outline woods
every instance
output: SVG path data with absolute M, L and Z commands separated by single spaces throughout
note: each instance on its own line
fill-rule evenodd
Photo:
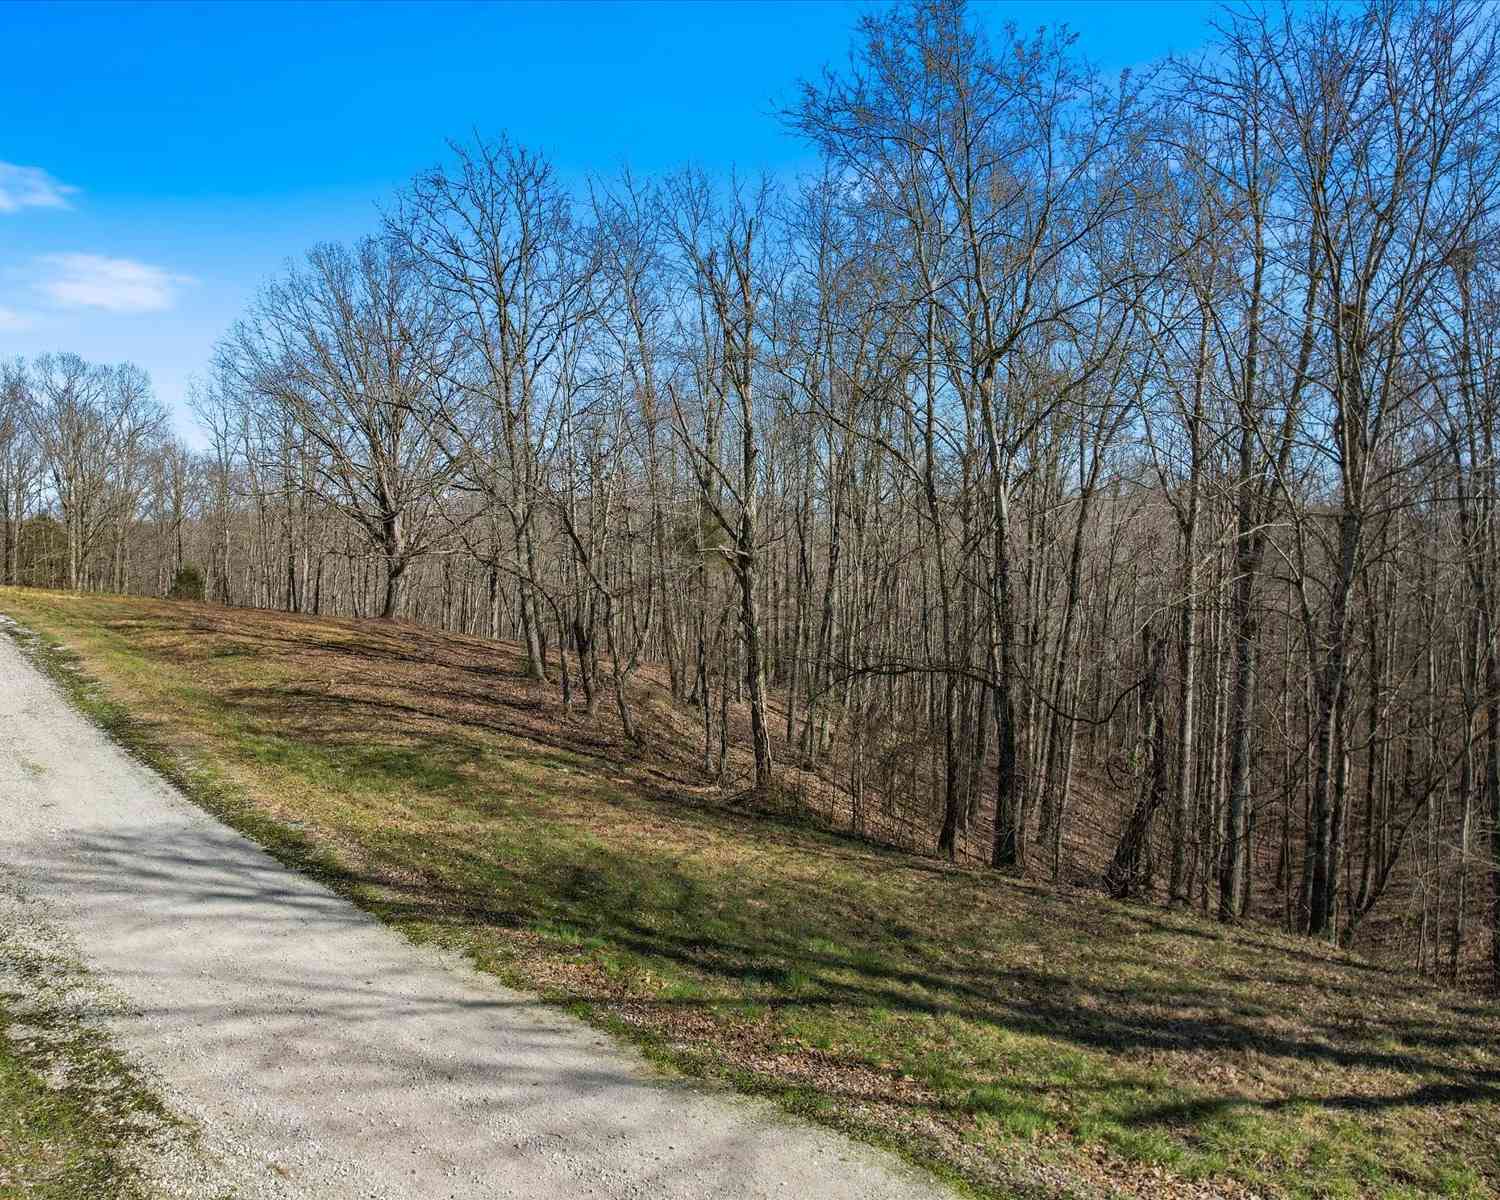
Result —
M 1100 79 L 1062 31 L 987 31 L 961 3 L 928 0 L 864 19 L 846 67 L 800 86 L 781 116 L 822 162 L 798 181 L 678 173 L 565 179 L 543 154 L 500 137 L 464 141 L 382 206 L 384 224 L 355 246 L 320 245 L 282 272 L 224 339 L 193 400 L 206 448 L 174 438 L 142 372 L 60 354 L 4 364 L 0 385 L 0 575 L 5 583 L 164 595 L 195 565 L 214 603 L 410 622 L 520 642 L 535 685 L 558 689 L 573 720 L 613 723 L 635 743 L 642 664 L 664 665 L 673 703 L 697 715 L 704 776 L 738 801 L 786 808 L 915 852 L 1280 926 L 1369 951 L 1436 977 L 1500 990 L 1500 539 L 1495 456 L 1500 427 L 1500 97 L 1494 13 L 1472 0 L 1224 12 L 1211 46 L 1135 77 Z

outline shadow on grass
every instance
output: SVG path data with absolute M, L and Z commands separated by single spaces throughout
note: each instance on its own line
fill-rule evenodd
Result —
M 680 986 L 669 996 L 624 981 L 617 990 L 570 983 L 569 1002 L 659 1014 L 670 1038 L 673 1014 L 710 1014 L 717 1020 L 749 1007 L 787 1016 L 823 1014 L 855 1033 L 821 1056 L 855 1081 L 839 1098 L 970 1116 L 986 1079 L 1086 1108 L 1091 1096 L 1118 1094 L 1124 1124 L 1175 1135 L 1240 1112 L 1282 1113 L 1313 1105 L 1354 1115 L 1497 1104 L 1500 1073 L 1482 1063 L 1497 1043 L 1497 1012 L 1478 1008 L 1446 1023 L 1431 989 L 1392 973 L 1139 907 L 1061 895 L 703 802 L 665 771 L 643 780 L 633 756 L 610 738 L 556 721 L 555 707 L 530 699 L 514 673 L 473 663 L 473 643 L 457 640 L 433 661 L 402 648 L 408 630 L 350 630 L 349 640 L 320 648 L 307 640 L 225 621 L 202 630 L 329 665 L 328 690 L 241 678 L 214 693 L 263 761 L 317 754 L 319 768 L 342 775 L 369 826 L 346 814 L 309 812 L 311 835 L 272 821 L 240 797 L 198 797 L 288 863 L 310 872 L 386 921 L 476 953 L 543 937 L 543 954 L 570 960 L 614 956 L 661 973 Z M 130 889 L 165 867 L 178 874 L 187 849 L 126 841 L 93 846 L 88 860 Z M 1094 1071 L 1062 1078 L 1003 1056 L 1000 1042 L 1015 1035 L 1122 1062 L 1118 1081 Z M 520 739 L 534 745 L 513 753 L 536 768 L 586 766 L 588 780 L 549 779 L 547 795 L 506 799 L 483 774 Z M 152 655 L 186 672 L 203 656 L 167 621 L 132 621 L 131 637 L 153 637 Z M 1216 1067 L 1248 1057 L 1270 1065 L 1272 1086 L 1216 1085 Z M 381 792 L 418 791 L 421 831 L 379 817 Z M 910 1033 L 901 1064 L 884 1066 L 859 1041 L 899 1027 Z M 304 900 L 267 882 L 257 899 L 292 916 Z M 1139 1083 L 1165 1055 L 1172 1088 L 1152 1099 Z M 357 871 L 320 849 L 328 844 L 359 847 Z M 147 744 L 171 737 L 168 725 L 141 724 L 134 735 Z M 390 668 L 378 679 L 353 668 L 366 658 Z M 967 1049 L 950 1055 L 941 1042 L 957 1027 Z M 906 1080 L 947 1078 L 913 1095 Z M 1499 1176 L 1491 1144 L 1485 1173 Z M 423 645 L 450 640 L 422 630 Z M 214 902 L 211 887 L 191 901 Z
M 644 961 L 671 962 L 699 981 L 704 994 L 668 997 L 630 996 L 632 1007 L 712 1010 L 751 1003 L 772 1010 L 823 1009 L 855 1014 L 875 1010 L 894 1017 L 952 1018 L 1115 1056 L 1173 1052 L 1228 1054 L 1242 1051 L 1299 1064 L 1398 1074 L 1413 1081 L 1410 1088 L 1369 1092 L 1309 1091 L 1267 1099 L 1233 1093 L 1140 1108 L 1133 1122 L 1177 1128 L 1235 1108 L 1275 1112 L 1310 1104 L 1355 1112 L 1500 1102 L 1500 1071 L 1463 1064 L 1463 1058 L 1487 1045 L 1494 1031 L 1479 1027 L 1468 1037 L 1387 1011 L 1370 1017 L 1381 1036 L 1400 1045 L 1399 1051 L 1341 1044 L 1326 1038 L 1278 1034 L 1260 1020 L 1264 1007 L 1246 1008 L 1232 976 L 1222 985 L 1185 981 L 1160 992 L 1080 978 L 1076 968 L 969 967 L 944 960 L 951 948 L 900 947 L 879 939 L 887 955 L 908 954 L 908 961 L 882 961 L 880 953 L 828 950 L 825 943 L 854 940 L 871 928 L 817 919 L 832 897 L 814 884 L 775 883 L 796 892 L 751 937 L 720 924 L 678 934 L 684 907 L 733 904 L 746 896 L 714 895 L 702 880 L 663 860 L 608 855 L 589 847 L 587 861 L 571 857 L 567 845 L 557 855 L 508 868 L 500 861 L 460 855 L 458 869 L 489 875 L 492 883 L 456 887 L 437 878 L 415 882 L 384 871 L 358 873 L 307 861 L 294 836 L 272 850 L 297 865 L 313 865 L 325 883 L 399 926 L 499 934 L 544 926 L 574 931 L 581 945 L 595 941 Z M 253 901 L 270 920 L 298 921 L 310 912 L 333 921 L 327 899 L 294 886 L 275 868 L 226 867 L 221 840 L 162 846 L 147 834 L 77 838 L 57 861 L 37 864 L 64 889 L 91 895 L 170 895 L 180 910 L 212 915 L 223 903 Z M 1092 970 L 1107 975 L 1162 966 L 1140 955 L 1118 952 L 1098 957 Z M 1273 977 L 1283 1015 L 1296 1009 L 1300 997 L 1284 977 Z M 792 932 L 773 919 L 787 910 L 806 914 Z M 621 994 L 573 997 L 606 1008 L 621 1002 Z M 647 895 L 673 898 L 652 910 Z

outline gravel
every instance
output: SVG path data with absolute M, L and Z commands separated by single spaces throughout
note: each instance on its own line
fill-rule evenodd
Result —
M 201 1129 L 196 1151 L 165 1154 L 151 1166 L 162 1192 L 172 1196 L 359 1200 L 641 1198 L 934 1200 L 949 1193 L 893 1157 L 788 1119 L 768 1105 L 664 1080 L 639 1058 L 581 1023 L 500 986 L 453 956 L 413 945 L 318 884 L 288 869 L 195 806 L 72 709 L 5 636 L 0 636 L 0 884 L 65 939 L 100 986 L 121 1001 L 105 1019 L 117 1046 L 158 1085 L 170 1106 Z

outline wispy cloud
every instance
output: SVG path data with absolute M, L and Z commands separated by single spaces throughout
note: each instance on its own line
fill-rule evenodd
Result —
M 43 168 L 32 166 L 24 166 L 0 161 L 0 214 L 15 213 L 27 208 L 69 208 L 69 196 L 76 193 L 79 189 L 62 183 Z
M 164 311 L 172 307 L 181 288 L 196 282 L 190 277 L 171 273 L 159 267 L 133 260 L 81 253 L 47 255 L 38 260 L 42 273 L 36 289 L 51 302 L 59 306 L 73 308 L 95 308 L 117 313 L 143 313 Z

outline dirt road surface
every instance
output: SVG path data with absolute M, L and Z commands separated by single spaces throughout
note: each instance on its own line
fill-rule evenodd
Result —
M 74 711 L 10 640 L 0 635 L 0 880 L 15 912 L 52 924 L 120 1005 L 107 1022 L 118 1046 L 157 1082 L 170 1105 L 201 1128 L 201 1164 L 173 1167 L 161 1182 L 167 1194 L 341 1200 L 640 1198 L 644 1200 L 934 1200 L 948 1193 L 897 1160 L 819 1129 L 794 1124 L 768 1106 L 660 1079 L 639 1058 L 586 1026 L 501 986 L 455 959 L 413 945 L 312 880 L 289 870 L 191 803 Z

